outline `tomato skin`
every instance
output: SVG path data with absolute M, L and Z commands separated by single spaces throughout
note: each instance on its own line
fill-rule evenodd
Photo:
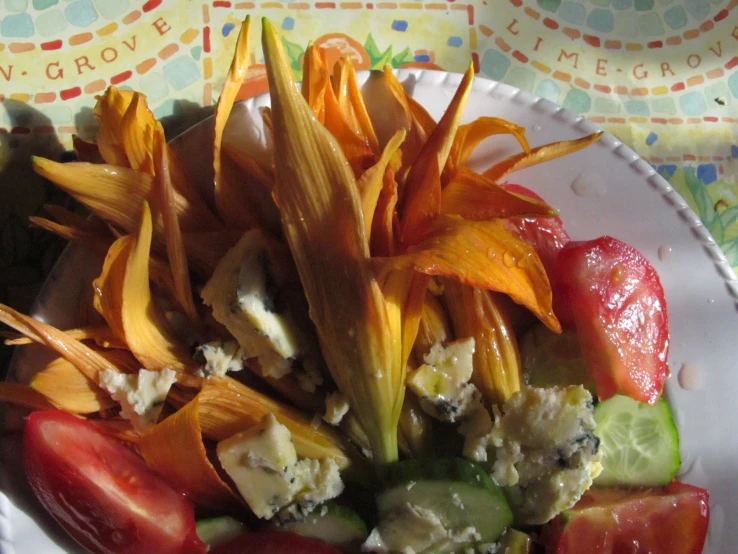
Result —
M 94 554 L 139 554 L 143 552 L 162 554 L 204 554 L 207 546 L 196 536 L 194 513 L 191 503 L 146 466 L 144 461 L 120 441 L 101 432 L 92 424 L 60 410 L 33 412 L 27 420 L 22 449 L 24 467 L 31 486 L 44 507 L 71 536 Z
M 340 551 L 329 545 L 318 540 L 301 536 L 291 532 L 279 531 L 263 531 L 259 532 L 248 533 L 237 538 L 212 550 L 208 554 L 248 554 L 252 553 L 269 554 L 340 554 Z
M 664 488 L 641 491 L 626 491 L 615 489 L 590 489 L 574 507 L 558 517 L 543 530 L 543 537 L 547 554 L 634 554 L 638 553 L 659 554 L 700 554 L 703 549 L 709 522 L 709 495 L 706 490 L 674 481 Z
M 557 257 L 555 280 L 559 283 L 559 292 L 570 305 L 585 360 L 595 382 L 598 398 L 604 400 L 619 392 L 637 400 L 653 404 L 659 398 L 669 371 L 666 363 L 669 345 L 667 312 L 664 292 L 655 269 L 642 254 L 622 241 L 606 236 L 590 241 L 568 243 Z

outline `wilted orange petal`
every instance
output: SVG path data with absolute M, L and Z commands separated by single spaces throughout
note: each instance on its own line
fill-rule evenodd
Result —
M 603 133 L 599 132 L 578 139 L 553 143 L 544 145 L 534 148 L 528 152 L 524 152 L 510 157 L 494 165 L 483 173 L 484 176 L 493 181 L 498 181 L 511 172 L 517 171 L 576 152 L 590 145 L 600 139 Z
M 153 154 L 155 129 L 158 122 L 146 105 L 145 97 L 140 92 L 134 92 L 132 99 L 121 121 L 120 134 L 120 140 L 128 160 L 128 164 L 131 168 L 153 176 L 155 172 Z
M 27 408 L 33 410 L 40 410 L 53 409 L 55 406 L 43 395 L 29 386 L 24 384 L 9 382 L 0 382 L 0 402 L 4 402 Z
M 106 369 L 121 370 L 115 364 L 108 360 L 93 349 L 76 340 L 72 339 L 63 332 L 50 325 L 41 322 L 17 312 L 11 308 L 0 304 L 0 322 L 4 323 L 38 343 L 50 347 L 74 365 L 89 379 L 96 382 L 98 373 Z
M 460 126 L 457 133 L 449 156 L 447 169 L 452 176 L 460 169 L 465 166 L 474 149 L 478 146 L 481 141 L 490 136 L 502 134 L 509 134 L 516 138 L 526 153 L 531 150 L 525 137 L 525 128 L 514 124 L 503 119 L 492 117 L 479 117 L 471 123 Z
M 441 212 L 445 214 L 456 214 L 470 220 L 484 220 L 525 216 L 533 216 L 554 217 L 558 215 L 556 211 L 543 202 L 507 191 L 492 181 L 468 169 L 462 169 L 454 175 L 453 180 L 442 190 Z
M 71 413 L 80 414 L 94 413 L 104 409 L 113 408 L 116 404 L 108 394 L 84 375 L 74 364 L 63 358 L 56 358 L 34 376 L 30 384 L 33 389 L 41 393 L 57 407 Z
M 383 187 L 384 179 L 384 175 L 393 157 L 396 153 L 404 140 L 407 132 L 403 129 L 399 129 L 385 147 L 378 162 L 364 172 L 358 180 L 357 184 L 361 197 L 364 220 L 367 237 L 370 237 L 375 211 L 379 197 Z
M 111 85 L 98 100 L 94 108 L 93 113 L 98 122 L 97 145 L 102 156 L 106 163 L 120 166 L 129 167 L 128 159 L 120 137 L 123 118 L 133 98 L 133 91 L 119 90 Z
M 84 162 L 97 163 L 103 163 L 104 160 L 96 143 L 87 141 L 77 135 L 73 135 L 73 148 L 79 160 Z
M 445 166 L 463 112 L 470 94 L 474 74 L 473 67 L 470 66 L 443 116 L 411 166 L 400 194 L 401 226 L 401 240 L 408 244 L 414 243 L 429 228 L 435 218 L 441 211 L 441 174 Z
M 142 435 L 139 444 L 140 451 L 150 468 L 161 475 L 178 490 L 182 491 L 194 503 L 199 506 L 221 510 L 228 506 L 237 504 L 235 494 L 221 479 L 209 459 L 203 441 L 198 415 L 200 408 L 198 397 Z
M 303 57 L 303 78 L 301 86 L 301 92 L 314 114 L 317 120 L 323 124 L 325 121 L 325 93 L 330 82 L 323 52 L 313 44 L 309 44 Z
M 333 89 L 338 101 L 339 106 L 349 126 L 357 136 L 362 137 L 369 145 L 373 153 L 378 155 L 380 152 L 377 138 L 369 117 L 363 97 L 357 83 L 354 68 L 349 58 L 340 58 L 335 65 L 332 80 Z
M 164 136 L 163 129 L 159 128 L 155 140 L 155 161 L 156 179 L 158 186 L 160 211 L 163 219 L 164 233 L 169 263 L 174 285 L 175 298 L 184 312 L 192 322 L 198 322 L 199 318 L 195 307 L 191 289 L 189 271 L 186 254 L 178 219 L 175 210 L 174 191 L 170 177 L 168 153 Z
M 513 236 L 506 230 L 504 220 L 498 220 L 477 222 L 465 220 L 457 216 L 439 216 L 428 233 L 416 244 L 411 246 L 405 255 L 388 258 L 374 258 L 379 262 L 396 269 L 412 268 L 421 273 L 448 277 L 472 286 L 506 293 L 518 303 L 527 307 L 552 330 L 560 331 L 560 325 L 553 313 L 551 288 L 544 269 L 538 257 L 529 245 Z
M 179 343 L 170 330 L 165 318 L 152 300 L 149 282 L 149 253 L 151 242 L 152 228 L 150 208 L 145 203 L 139 232 L 133 238 L 123 237 L 112 245 L 105 261 L 101 275 L 93 283 L 96 294 L 96 305 L 114 332 L 127 343 L 131 351 L 146 369 L 157 371 L 167 367 L 179 371 L 193 370 L 195 365 L 188 355 L 186 346 Z

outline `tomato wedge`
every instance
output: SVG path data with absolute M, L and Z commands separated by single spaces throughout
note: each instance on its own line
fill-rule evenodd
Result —
M 547 554 L 621 554 L 641 552 L 652 554 L 700 554 L 703 549 L 709 522 L 709 491 L 675 481 L 664 488 L 641 491 L 626 491 L 615 489 L 590 489 L 574 507 L 558 516 L 544 529 L 543 536 Z
M 203 554 L 207 548 L 196 535 L 194 513 L 191 503 L 146 466 L 144 461 L 120 441 L 101 432 L 91 423 L 59 410 L 33 412 L 28 418 L 23 439 L 23 460 L 28 479 L 36 495 L 47 510 L 76 541 L 95 554 L 138 554 L 142 553 L 173 554 Z
M 659 398 L 669 371 L 666 363 L 669 343 L 667 310 L 664 292 L 656 271 L 646 258 L 634 248 L 619 240 L 605 236 L 592 241 L 567 243 L 557 257 L 555 281 L 560 284 L 558 292 L 570 305 L 585 360 L 595 382 L 597 394 L 600 400 L 606 400 L 618 392 L 637 400 L 653 404 Z
M 291 532 L 277 531 L 250 532 L 212 550 L 209 554 L 249 554 L 253 553 L 268 554 L 340 554 L 339 550 L 321 541 L 301 536 Z

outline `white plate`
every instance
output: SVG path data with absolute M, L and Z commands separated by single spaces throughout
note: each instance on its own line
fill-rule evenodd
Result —
M 559 210 L 572 239 L 591 239 L 608 233 L 638 248 L 658 269 L 666 294 L 672 333 L 669 360 L 673 375 L 665 388 L 673 406 L 681 438 L 683 481 L 710 489 L 712 514 L 705 553 L 733 553 L 738 543 L 738 526 L 725 523 L 738 521 L 738 447 L 734 427 L 738 421 L 738 346 L 734 329 L 738 328 L 738 281 L 711 236 L 677 193 L 646 163 L 611 135 L 605 135 L 598 143 L 579 153 L 514 174 L 511 179 L 538 192 Z M 483 115 L 503 117 L 527 128 L 531 146 L 558 140 L 577 138 L 598 130 L 591 122 L 552 103 L 509 86 L 477 78 L 464 117 L 465 123 Z M 0 497 L 0 553 L 48 554 L 76 550 L 69 542 L 53 543 L 59 536 L 54 524 L 38 512 L 21 476 L 17 444 L 6 440 L 3 455 L 6 464 Z M 99 261 L 73 246 L 67 250 L 38 299 L 32 315 L 59 326 L 71 325 L 70 314 L 76 313 L 77 293 L 99 269 Z M 460 80 L 459 75 L 431 71 L 401 70 L 398 75 L 413 95 L 436 119 L 442 114 Z M 198 160 L 209 152 L 208 131 L 202 127 L 173 141 L 186 164 L 199 168 L 204 182 L 208 179 L 207 165 Z M 476 151 L 471 163 L 485 168 L 494 159 L 518 151 L 511 138 L 492 137 Z M 253 108 L 268 105 L 268 97 L 260 97 L 242 104 L 233 114 L 240 123 L 238 132 L 261 134 L 260 120 Z M 683 363 L 701 368 L 702 387 L 698 390 L 683 390 L 676 379 Z M 21 381 L 33 373 L 38 353 L 26 348 L 17 359 L 13 369 Z M 590 183 L 588 193 L 576 195 L 571 187 L 578 180 Z

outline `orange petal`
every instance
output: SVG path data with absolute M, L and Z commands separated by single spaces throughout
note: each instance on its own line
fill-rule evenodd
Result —
M 99 387 L 89 379 L 73 364 L 67 360 L 60 357 L 48 364 L 32 378 L 30 386 L 42 394 L 58 408 L 74 414 L 85 414 L 97 412 L 114 407 L 116 403 L 109 394 Z
M 133 237 L 124 237 L 113 243 L 105 260 L 101 275 L 94 281 L 93 286 L 96 293 L 96 306 L 118 337 L 127 343 L 131 351 L 146 369 L 156 371 L 169 367 L 176 371 L 189 371 L 194 369 L 195 365 L 188 355 L 187 348 L 175 338 L 162 314 L 152 299 L 149 283 L 149 254 L 152 232 L 151 212 L 145 202 L 139 232 Z
M 125 167 L 129 167 L 129 162 L 120 135 L 123 118 L 132 100 L 134 92 L 126 90 L 119 90 L 111 85 L 98 100 L 94 108 L 93 113 L 98 122 L 97 144 L 101 155 L 106 163 Z
M 247 16 L 241 25 L 237 39 L 234 55 L 217 104 L 215 110 L 215 123 L 213 149 L 214 187 L 214 197 L 216 207 L 227 228 L 245 231 L 258 225 L 258 218 L 254 212 L 255 205 L 242 182 L 235 179 L 227 172 L 223 171 L 223 161 L 221 157 L 221 149 L 223 134 L 235 100 L 249 67 L 251 29 L 250 16 Z
M 498 220 L 477 222 L 465 220 L 457 216 L 440 216 L 426 235 L 416 244 L 408 248 L 407 254 L 390 258 L 374 258 L 394 269 L 405 269 L 412 268 L 421 273 L 448 277 L 472 286 L 506 293 L 518 303 L 527 307 L 552 330 L 560 331 L 560 325 L 553 313 L 551 288 L 544 269 L 538 257 L 529 245 L 513 236 L 506 230 L 504 220 Z
M 79 161 L 94 163 L 103 163 L 104 161 L 99 149 L 96 143 L 87 141 L 77 135 L 73 135 L 73 147 Z
M 98 345 L 104 348 L 127 349 L 126 345 L 116 337 L 110 328 L 106 326 L 89 326 L 87 327 L 71 329 L 63 331 L 69 338 L 76 340 L 93 340 Z M 24 345 L 33 343 L 33 340 L 27 337 L 14 337 L 5 341 L 5 345 Z
M 106 369 L 121 370 L 116 365 L 91 348 L 78 341 L 71 338 L 61 331 L 50 325 L 41 322 L 17 312 L 11 308 L 0 304 L 0 322 L 4 323 L 38 343 L 50 347 L 73 364 L 89 379 L 96 383 L 98 373 Z
M 162 128 L 156 134 L 155 159 L 156 180 L 158 186 L 160 211 L 163 219 L 164 235 L 171 273 L 173 278 L 175 298 L 179 305 L 187 316 L 192 322 L 198 322 L 199 318 L 194 303 L 191 288 L 188 264 L 180 227 L 175 208 L 174 191 L 170 177 L 168 152 Z
M 204 444 L 198 416 L 200 409 L 199 399 L 197 397 L 184 407 L 162 421 L 142 435 L 139 444 L 140 451 L 149 466 L 177 489 L 182 491 L 192 502 L 199 506 L 221 510 L 225 507 L 236 504 L 236 498 L 229 486 L 225 484 L 210 461 Z
M 373 153 L 378 155 L 380 151 L 376 134 L 370 120 L 364 100 L 357 83 L 354 68 L 349 58 L 340 58 L 334 68 L 334 73 L 332 77 L 332 85 L 340 108 L 349 126 L 357 136 L 361 137 L 367 142 Z
M 528 152 L 524 152 L 510 157 L 494 165 L 483 173 L 484 176 L 493 181 L 498 181 L 511 172 L 517 171 L 576 152 L 592 144 L 601 138 L 603 132 L 598 132 L 578 139 L 558 142 L 544 145 L 534 148 Z
M 330 82 L 328 71 L 325 62 L 324 54 L 321 49 L 310 43 L 307 48 L 303 57 L 303 79 L 301 85 L 301 92 L 313 112 L 314 115 L 319 122 L 325 123 L 325 94 Z
M 158 123 L 146 105 L 145 97 L 140 92 L 134 92 L 131 102 L 125 112 L 121 121 L 120 134 L 120 140 L 127 157 L 129 167 L 153 176 L 155 172 L 153 153 L 155 128 Z
M 474 149 L 478 146 L 481 141 L 493 135 L 508 134 L 516 138 L 526 153 L 531 152 L 525 136 L 525 128 L 514 124 L 503 119 L 492 117 L 481 117 L 468 124 L 459 127 L 449 156 L 447 169 L 451 175 L 465 166 Z
M 380 194 L 383 188 L 385 172 L 404 140 L 406 133 L 404 129 L 399 129 L 385 147 L 378 162 L 364 172 L 358 180 L 357 184 L 361 197 L 364 220 L 367 237 L 371 237 L 371 231 L 375 212 Z
M 411 166 L 404 184 L 400 192 L 401 228 L 401 240 L 409 244 L 420 238 L 432 223 L 434 218 L 441 212 L 441 174 L 446 164 L 464 108 L 469 97 L 474 74 L 473 67 L 470 66 L 443 116 Z
M 456 214 L 470 220 L 484 220 L 525 216 L 554 217 L 558 215 L 556 211 L 543 202 L 507 191 L 492 181 L 468 169 L 462 169 L 454 175 L 452 181 L 442 190 L 441 212 L 445 214 Z
M 40 410 L 53 409 L 55 406 L 43 395 L 29 386 L 24 384 L 9 382 L 0 382 L 0 402 L 4 402 L 27 408 L 33 410 Z

